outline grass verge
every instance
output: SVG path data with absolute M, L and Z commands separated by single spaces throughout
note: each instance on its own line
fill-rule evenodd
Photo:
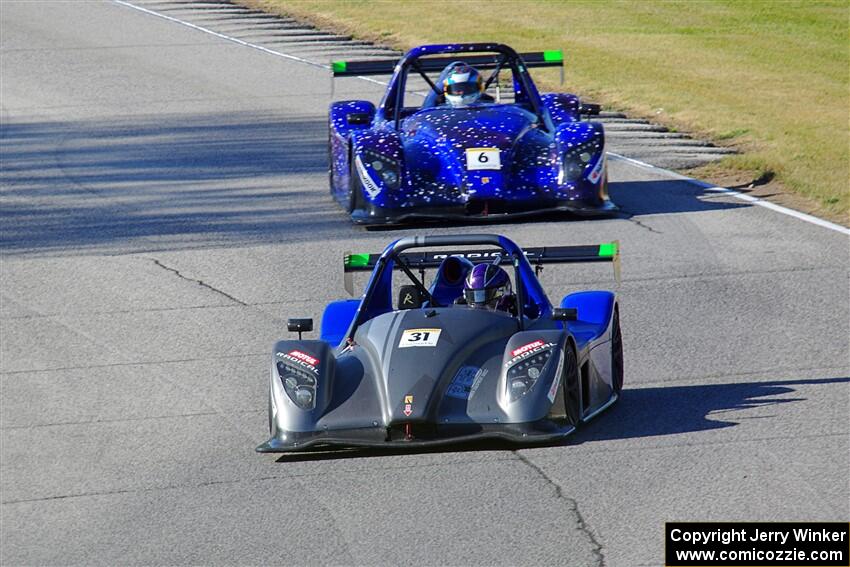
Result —
M 738 148 L 742 152 L 698 172 L 711 180 L 735 173 L 755 179 L 771 176 L 776 189 L 793 193 L 794 206 L 848 225 L 850 204 L 850 41 L 850 3 L 843 1 L 798 2 L 695 0 L 598 2 L 594 1 L 468 0 L 464 1 L 324 0 L 239 0 L 244 4 L 310 21 L 316 25 L 404 49 L 420 44 L 459 41 L 502 41 L 519 50 L 562 49 L 565 55 L 568 89 L 594 101 Z M 546 70 L 533 73 L 542 90 L 561 90 L 555 71 Z

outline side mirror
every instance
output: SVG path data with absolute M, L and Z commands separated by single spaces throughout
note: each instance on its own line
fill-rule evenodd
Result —
M 376 113 L 375 105 L 372 102 L 364 100 L 346 100 L 348 101 L 332 102 L 329 108 L 331 131 L 336 134 L 345 138 L 350 131 L 364 129 L 370 125 Z
M 349 125 L 368 125 L 372 122 L 372 117 L 369 113 L 363 112 L 352 112 L 346 114 L 346 120 Z
M 582 103 L 580 106 L 580 113 L 588 115 L 599 115 L 601 111 L 601 105 L 592 103 Z
M 313 330 L 313 322 L 312 318 L 291 318 L 287 320 L 287 328 L 289 332 L 298 332 L 299 336 L 299 340 L 301 340 L 303 332 L 309 332 Z
M 578 314 L 577 309 L 573 308 L 553 308 L 552 319 L 558 321 L 574 321 L 578 320 Z

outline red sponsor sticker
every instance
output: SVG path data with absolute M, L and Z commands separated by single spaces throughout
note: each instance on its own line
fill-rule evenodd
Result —
M 292 357 L 307 363 L 313 366 L 318 366 L 318 359 L 302 352 L 297 350 L 293 350 L 288 354 Z
M 532 350 L 536 348 L 544 346 L 545 343 L 541 340 L 537 340 L 519 347 L 511 351 L 511 356 L 514 357 Z

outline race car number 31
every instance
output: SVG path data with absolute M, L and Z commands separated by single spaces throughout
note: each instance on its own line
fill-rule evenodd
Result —
M 500 157 L 500 153 L 498 148 L 466 148 L 466 154 L 467 170 L 498 170 L 501 168 Z
M 436 347 L 441 331 L 441 329 L 408 329 L 403 332 L 398 348 L 415 347 Z

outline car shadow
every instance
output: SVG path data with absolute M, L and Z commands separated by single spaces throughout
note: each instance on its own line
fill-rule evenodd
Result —
M 776 415 L 758 417 L 768 419 L 780 416 L 782 406 L 805 400 L 795 394 L 795 386 L 811 386 L 850 383 L 850 376 L 812 379 L 680 386 L 665 386 L 624 390 L 620 401 L 593 421 L 583 425 L 574 434 L 559 442 L 542 444 L 522 445 L 496 440 L 473 442 L 443 447 L 418 448 L 334 449 L 318 450 L 281 454 L 275 461 L 281 463 L 394 456 L 410 454 L 447 453 L 478 451 L 511 451 L 526 447 L 567 446 L 601 441 L 673 435 L 706 431 L 737 426 L 748 417 L 736 417 L 735 411 L 775 405 Z
M 748 203 L 730 201 L 728 195 L 710 191 L 703 186 L 684 180 L 669 179 L 665 180 L 649 180 L 618 182 L 609 184 L 610 197 L 620 207 L 619 216 L 626 218 L 643 215 L 670 214 L 738 209 L 752 207 Z
M 582 215 L 565 212 L 555 212 L 510 218 L 500 217 L 496 215 L 487 218 L 453 219 L 449 220 L 429 219 L 410 221 L 400 225 L 373 225 L 364 228 L 372 232 L 395 231 L 418 231 L 436 228 L 452 228 L 500 226 L 534 223 L 571 222 L 613 218 L 628 219 L 636 216 L 726 210 L 751 207 L 747 202 L 729 202 L 729 196 L 710 191 L 699 185 L 683 180 L 670 179 L 666 180 L 621 181 L 609 183 L 610 198 L 620 208 L 616 212 L 598 215 Z
M 828 378 L 704 385 L 658 387 L 624 390 L 622 398 L 607 414 L 581 428 L 570 442 L 579 443 L 607 440 L 649 437 L 713 430 L 738 426 L 743 419 L 755 419 L 751 417 L 737 417 L 736 412 L 747 409 L 770 406 L 777 410 L 776 415 L 770 416 L 759 415 L 758 419 L 770 419 L 779 415 L 782 406 L 806 399 L 795 395 L 795 386 L 824 385 L 850 383 L 850 377 L 834 377 Z
M 58 122 L 4 121 L 0 130 L 0 182 L 4 198 L 0 208 L 0 247 L 5 255 L 72 250 L 78 252 L 136 246 L 147 248 L 179 249 L 218 245 L 238 246 L 252 243 L 346 238 L 358 233 L 344 212 L 332 202 L 326 183 L 326 122 L 310 118 L 289 117 L 276 113 L 235 112 L 224 115 L 203 113 L 162 116 L 122 116 L 100 121 Z
M 356 226 L 332 198 L 327 186 L 327 122 L 322 118 L 290 116 L 277 112 L 235 112 L 226 114 L 204 113 L 169 115 L 118 116 L 108 119 L 76 122 L 7 120 L 0 125 L 0 181 L 4 199 L 0 207 L 0 249 L 7 255 L 140 247 L 147 249 L 180 249 L 210 246 L 239 246 L 265 242 L 330 240 L 345 241 L 363 234 L 365 228 Z M 618 216 L 701 211 L 746 207 L 746 203 L 733 203 L 694 184 L 678 180 L 611 182 L 610 195 L 622 208 Z M 544 214 L 534 217 L 480 221 L 436 221 L 374 228 L 398 232 L 534 223 L 579 221 L 587 218 L 566 214 Z

